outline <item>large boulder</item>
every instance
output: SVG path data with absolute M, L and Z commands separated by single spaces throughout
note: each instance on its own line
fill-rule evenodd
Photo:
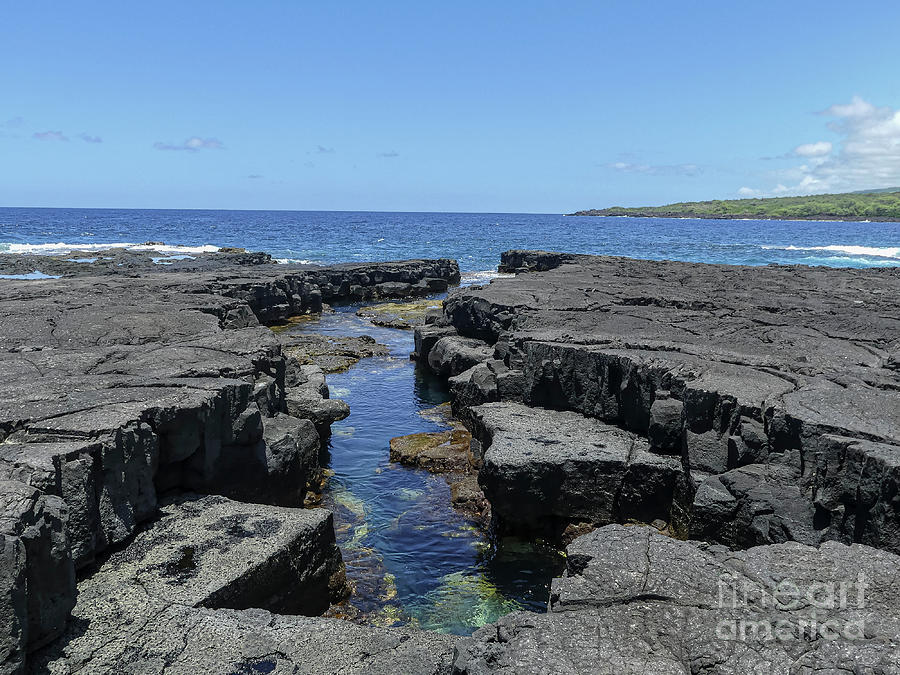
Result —
M 494 352 L 493 348 L 479 340 L 452 335 L 448 335 L 438 339 L 428 353 L 427 358 L 428 365 L 435 373 L 445 376 L 455 376 L 492 357 Z
M 648 523 L 658 519 L 668 521 L 676 483 L 682 471 L 680 460 L 651 453 L 647 442 L 637 435 L 572 412 L 546 410 L 513 403 L 488 403 L 471 409 L 466 421 L 473 433 L 473 454 L 482 461 L 478 480 L 496 516 L 506 529 L 529 533 L 560 533 L 569 524 L 590 523 L 595 525 L 636 520 Z

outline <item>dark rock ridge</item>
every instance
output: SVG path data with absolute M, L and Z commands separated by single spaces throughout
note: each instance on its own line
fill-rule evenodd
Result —
M 141 525 L 157 517 L 160 495 L 186 491 L 290 507 L 301 506 L 307 485 L 317 481 L 319 444 L 331 421 L 347 414 L 345 403 L 330 400 L 321 370 L 285 358 L 278 337 L 262 325 L 321 309 L 322 303 L 426 294 L 459 280 L 457 263 L 447 260 L 341 265 L 328 268 L 270 264 L 268 256 L 235 252 L 160 266 L 145 258 L 111 272 L 87 263 L 67 262 L 76 272 L 61 280 L 0 281 L 0 549 L 2 556 L 0 622 L 7 631 L 0 641 L 0 672 L 20 672 L 27 654 L 59 637 L 76 600 L 75 573 L 129 540 Z
M 897 610 L 900 600 L 895 582 L 900 556 L 862 545 L 827 542 L 817 548 L 791 542 L 734 552 L 724 547 L 675 540 L 646 527 L 610 525 L 578 538 L 568 547 L 567 574 L 553 583 L 548 614 L 514 612 L 462 639 L 455 650 L 454 674 L 512 673 L 714 673 L 718 674 L 848 672 L 899 673 L 900 625 Z
M 471 341 L 479 339 L 491 355 L 451 380 L 455 409 L 478 439 L 499 428 L 501 439 L 519 439 L 518 453 L 533 452 L 526 462 L 503 451 L 481 469 L 481 483 L 495 497 L 494 514 L 515 511 L 504 499 L 533 500 L 533 518 L 582 519 L 584 512 L 564 514 L 537 494 L 565 493 L 574 478 L 595 484 L 594 525 L 645 517 L 629 510 L 605 511 L 602 503 L 623 484 L 623 472 L 608 472 L 608 449 L 593 451 L 590 443 L 602 442 L 608 424 L 641 439 L 637 447 L 671 466 L 681 465 L 673 491 L 669 480 L 652 482 L 654 512 L 684 536 L 715 541 L 737 548 L 794 540 L 813 546 L 832 539 L 900 552 L 900 307 L 900 269 L 840 269 L 797 267 L 743 267 L 515 251 L 502 255 L 505 269 L 545 269 L 450 293 L 441 315 L 417 331 L 417 357 L 438 372 L 454 372 L 453 364 L 478 350 Z M 479 405 L 499 401 L 544 409 L 525 413 L 521 424 L 508 425 L 513 408 L 485 408 L 491 415 L 479 415 Z M 577 443 L 564 439 L 571 429 L 578 429 Z M 535 442 L 524 427 L 541 430 Z M 501 515 L 514 528 L 527 524 Z M 582 459 L 570 455 L 580 447 L 586 452 Z M 627 475 L 631 462 L 620 465 Z

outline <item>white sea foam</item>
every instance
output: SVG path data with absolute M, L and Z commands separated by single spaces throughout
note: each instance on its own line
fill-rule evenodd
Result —
M 274 261 L 279 264 L 320 264 L 315 261 L 302 259 L 284 258 L 279 258 Z
M 864 256 L 881 258 L 900 259 L 900 247 L 872 247 L 853 245 L 842 245 L 810 246 L 806 247 L 791 245 L 785 246 L 765 245 L 760 247 L 767 250 L 810 251 L 824 251 L 844 254 L 852 256 Z
M 130 242 L 120 242 L 99 244 L 93 243 L 70 243 L 62 242 L 39 244 L 26 244 L 8 242 L 0 244 L 0 252 L 18 254 L 62 255 L 74 251 L 83 251 L 96 252 L 116 248 L 122 248 L 134 251 L 152 251 L 170 255 L 204 253 L 211 253 L 219 251 L 219 247 L 213 245 L 187 246 L 160 244 L 142 244 Z
M 510 278 L 515 276 L 515 274 L 507 273 L 501 273 L 495 270 L 485 270 L 472 272 L 461 274 L 461 284 L 464 286 L 488 283 L 493 279 L 502 278 Z

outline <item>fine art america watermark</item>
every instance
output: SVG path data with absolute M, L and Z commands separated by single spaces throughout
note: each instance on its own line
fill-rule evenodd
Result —
M 869 585 L 866 574 L 860 571 L 854 580 L 820 582 L 808 580 L 801 582 L 788 578 L 766 585 L 752 581 L 741 575 L 721 574 L 718 584 L 718 607 L 723 614 L 716 627 L 716 637 L 725 640 L 782 641 L 823 639 L 830 640 L 860 640 L 865 638 L 865 623 L 866 591 Z

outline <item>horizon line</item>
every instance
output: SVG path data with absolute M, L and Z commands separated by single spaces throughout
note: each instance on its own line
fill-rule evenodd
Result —
M 0 210 L 7 209 L 86 210 L 133 211 L 225 211 L 248 212 L 276 212 L 299 213 L 354 213 L 419 214 L 462 214 L 485 215 L 553 215 L 565 216 L 569 214 L 559 212 L 493 211 L 451 211 L 429 210 L 387 210 L 365 209 L 268 209 L 258 208 L 254 209 L 242 208 L 216 208 L 194 207 L 187 208 L 165 207 L 76 207 L 54 206 L 0 206 Z

